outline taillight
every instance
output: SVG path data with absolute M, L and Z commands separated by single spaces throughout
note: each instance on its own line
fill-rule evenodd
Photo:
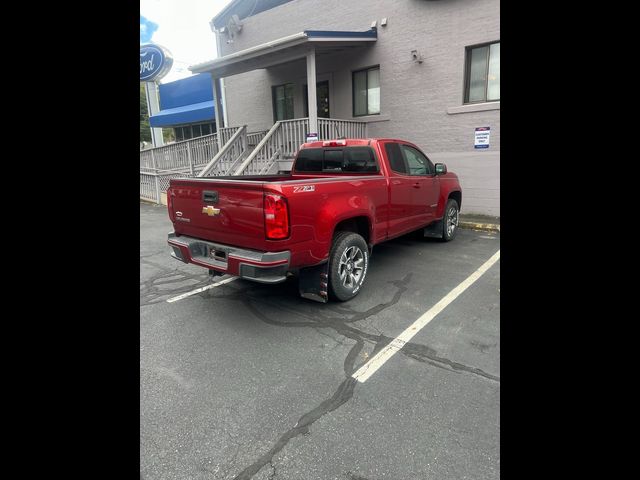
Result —
M 169 216 L 171 221 L 174 222 L 175 220 L 175 215 L 173 209 L 173 205 L 172 192 L 171 188 L 168 188 L 166 193 L 167 197 L 167 204 Z
M 289 222 L 288 205 L 286 199 L 279 195 L 266 193 L 264 196 L 264 207 L 265 231 L 267 239 L 283 239 L 289 237 Z

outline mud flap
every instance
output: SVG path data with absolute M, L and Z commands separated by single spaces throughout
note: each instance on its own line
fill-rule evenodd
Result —
M 328 262 L 323 263 L 323 264 L 311 267 L 303 268 L 299 270 L 299 290 L 301 297 L 323 303 L 328 303 Z
M 433 238 L 443 238 L 443 220 L 439 220 L 431 224 L 424 228 L 423 233 L 424 237 Z

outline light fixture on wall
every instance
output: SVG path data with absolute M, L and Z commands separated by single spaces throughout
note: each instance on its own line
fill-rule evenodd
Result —
M 243 24 L 238 15 L 234 14 L 228 21 L 226 26 L 225 26 L 220 29 L 220 33 L 226 34 L 227 38 L 226 43 L 229 44 L 233 43 L 235 37 L 242 29 Z
M 419 54 L 417 50 L 412 50 L 411 52 L 412 60 L 417 63 L 422 63 L 423 61 L 423 56 L 420 54 Z

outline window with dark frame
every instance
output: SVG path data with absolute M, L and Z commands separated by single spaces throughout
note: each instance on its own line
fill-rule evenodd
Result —
M 273 108 L 274 116 L 274 121 L 293 119 L 294 117 L 294 84 L 290 83 L 288 84 L 278 85 L 272 87 Z
M 380 114 L 380 66 L 373 67 L 353 72 L 352 81 L 353 117 Z
M 210 135 L 216 132 L 215 125 L 214 123 L 203 123 L 201 124 L 196 124 L 173 127 L 175 139 L 176 142 L 178 142 L 200 137 Z
M 466 52 L 464 104 L 496 101 L 500 100 L 500 41 L 472 47 L 467 47 Z

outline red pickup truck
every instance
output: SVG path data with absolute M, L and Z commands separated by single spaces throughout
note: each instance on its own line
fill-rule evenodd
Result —
M 359 292 L 364 283 L 374 245 L 422 228 L 426 236 L 434 236 L 448 242 L 456 235 L 462 193 L 458 178 L 441 163 L 434 164 L 414 144 L 400 139 L 371 139 L 345 139 L 304 143 L 299 149 L 290 175 L 248 176 L 172 179 L 167 194 L 169 215 L 175 231 L 169 234 L 168 240 L 174 259 L 208 268 L 211 275 L 228 274 L 263 283 L 281 283 L 291 274 L 298 274 L 300 292 L 303 297 L 326 303 L 330 295 L 340 301 L 350 300 Z

